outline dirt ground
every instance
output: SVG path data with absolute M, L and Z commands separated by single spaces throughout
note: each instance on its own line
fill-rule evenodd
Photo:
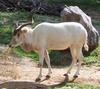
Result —
M 82 66 L 80 73 L 79 78 L 76 79 L 75 82 L 88 83 L 100 84 L 100 69 L 99 67 L 91 66 L 90 67 Z M 37 76 L 39 73 L 39 68 L 37 66 L 37 64 L 36 64 L 30 60 L 28 59 L 27 61 L 27 58 L 25 58 L 17 65 L 20 67 L 21 73 L 20 71 L 21 75 L 21 80 L 30 80 L 34 81 L 37 77 Z M 67 68 L 55 67 L 53 68 L 52 69 L 52 74 L 50 79 L 46 80 L 45 79 L 46 73 L 47 75 L 48 70 L 47 68 L 43 68 L 43 77 L 41 81 L 42 84 L 51 85 L 55 84 L 59 84 L 63 82 L 65 78 L 65 77 L 62 75 L 66 73 L 68 68 L 66 67 Z M 73 77 L 72 77 L 74 73 L 76 70 L 76 68 L 74 68 L 69 76 L 69 80 L 72 80 Z
M 26 58 L 21 58 L 9 56 L 11 57 L 9 58 L 14 60 L 13 62 L 17 64 L 9 63 L 3 64 L 2 59 L 0 59 L 0 83 L 7 81 L 11 81 L 17 79 L 16 81 L 26 81 L 35 82 L 35 80 L 37 77 L 39 73 L 39 69 L 37 65 L 38 63 L 32 61 L 32 59 L 28 58 L 24 57 Z M 95 65 L 88 66 L 88 67 L 85 65 L 81 67 L 80 74 L 78 78 L 73 81 L 71 80 L 73 80 L 73 76 L 76 70 L 76 67 L 73 68 L 71 72 L 71 74 L 69 74 L 68 81 L 65 82 L 72 82 L 70 81 L 74 82 L 83 83 L 100 84 L 100 67 L 96 67 Z M 38 82 L 38 83 L 50 86 L 55 85 L 57 85 L 63 83 L 65 80 L 65 76 L 62 76 L 67 72 L 68 68 L 68 67 L 53 66 L 52 71 L 51 78 L 47 79 L 46 79 L 45 75 L 46 76 L 48 72 L 48 68 L 47 67 L 43 67 L 43 76 L 40 82 Z M 1 46 L 0 49 L 2 49 Z M 17 78 L 16 76 L 17 74 Z
M 17 81 L 21 80 L 22 81 L 31 81 L 35 82 L 35 80 L 37 77 L 39 73 L 39 68 L 37 67 L 37 63 L 33 62 L 31 59 L 27 58 L 16 58 L 17 62 L 17 66 L 16 64 L 15 68 L 12 66 L 11 65 L 12 69 L 14 69 L 16 71 L 16 67 L 18 71 L 17 74 L 18 75 L 19 73 L 20 77 L 21 78 L 17 79 Z M 82 66 L 79 77 L 75 80 L 72 82 L 87 83 L 100 84 L 100 67 L 98 67 L 91 65 L 93 66 L 85 67 L 87 66 Z M 51 78 L 47 79 L 45 78 L 47 77 L 45 77 L 48 72 L 48 69 L 47 68 L 43 68 L 43 76 L 40 82 L 38 83 L 48 85 L 50 86 L 53 85 L 61 84 L 60 83 L 64 82 L 65 78 L 63 75 L 67 71 L 68 67 L 53 67 L 52 69 L 52 73 Z M 10 80 L 10 81 L 13 80 L 15 79 L 13 78 L 11 74 L 11 76 L 7 75 L 6 76 L 0 75 L 0 82 L 2 82 Z M 76 68 L 75 66 L 72 70 L 71 75 L 70 73 L 68 82 L 72 80 L 73 78 L 74 73 L 76 69 Z M 6 68 L 10 69 L 9 68 L 9 66 L 5 65 L 2 66 L 7 66 Z M 13 76 L 14 74 L 15 72 L 13 72 Z M 11 69 L 10 71 L 12 71 Z

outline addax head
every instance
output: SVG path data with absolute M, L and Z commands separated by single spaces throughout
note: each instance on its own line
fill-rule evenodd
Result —
M 19 26 L 18 26 L 16 23 L 15 28 L 13 32 L 11 41 L 9 45 L 9 47 L 13 47 L 11 48 L 18 46 L 22 44 L 22 40 L 24 40 L 23 34 L 24 35 L 27 31 L 27 29 L 23 29 L 24 27 L 28 25 L 32 25 L 32 22 L 28 22 L 30 23 L 26 23 Z

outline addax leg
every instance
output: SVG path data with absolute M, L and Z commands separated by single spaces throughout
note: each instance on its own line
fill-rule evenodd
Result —
M 78 61 L 77 70 L 74 76 L 74 78 L 78 77 L 81 66 L 81 64 L 83 57 L 82 50 L 80 48 L 77 53 L 78 53 L 77 57 L 78 55 Z
M 40 81 L 42 76 L 42 70 L 44 59 L 44 50 L 40 50 L 39 53 L 39 61 L 40 65 L 39 63 L 40 67 L 40 71 L 38 76 L 36 80 L 36 81 Z
M 51 73 L 52 73 L 51 68 L 50 62 L 50 58 L 47 50 L 45 50 L 45 60 L 47 64 L 48 68 L 48 73 L 46 77 L 49 78 Z
M 66 74 L 64 74 L 64 76 L 68 76 L 68 75 L 70 72 L 72 68 L 76 62 L 77 61 L 76 54 L 76 50 L 73 48 L 69 49 L 71 50 L 72 60 L 72 62 Z

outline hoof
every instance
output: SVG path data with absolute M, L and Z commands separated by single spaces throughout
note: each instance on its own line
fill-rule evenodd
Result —
M 41 67 L 41 64 L 39 62 L 37 66 L 40 67 Z
M 74 79 L 78 78 L 78 75 L 74 75 L 73 78 L 76 78 Z
M 67 73 L 62 76 L 65 76 L 64 82 L 67 82 L 69 79 L 69 77 Z
M 68 74 L 64 74 L 63 76 L 68 77 Z
M 46 79 L 49 79 L 50 77 L 50 75 L 46 75 Z
M 40 78 L 36 78 L 35 82 L 39 82 L 41 79 Z

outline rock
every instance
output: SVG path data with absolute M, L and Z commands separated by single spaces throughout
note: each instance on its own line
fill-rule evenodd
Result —
M 0 84 L 0 89 L 47 89 L 49 88 L 45 85 L 41 84 L 39 84 L 29 81 L 10 81 L 6 82 Z
M 88 33 L 88 40 L 89 52 L 90 52 L 96 48 L 98 46 L 99 42 L 99 33 L 98 32 L 92 24 L 91 17 L 90 17 L 83 12 L 79 7 L 75 6 L 71 6 L 67 7 L 67 5 L 61 12 L 61 21 L 66 22 L 67 21 L 68 22 L 72 22 L 72 21 L 81 23 L 86 29 Z

